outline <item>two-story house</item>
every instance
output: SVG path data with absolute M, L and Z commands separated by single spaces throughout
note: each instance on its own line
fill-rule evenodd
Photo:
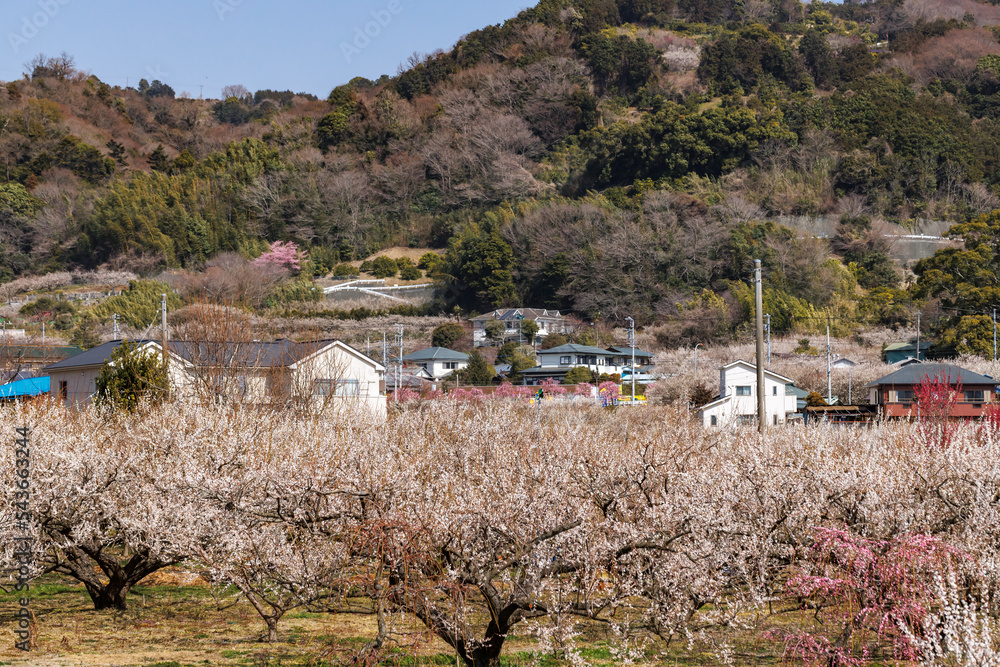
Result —
M 922 384 L 940 383 L 949 386 L 956 395 L 950 397 L 949 413 L 951 418 L 966 419 L 982 417 L 987 407 L 997 402 L 996 390 L 1000 384 L 992 378 L 949 364 L 915 364 L 904 367 L 867 385 L 869 392 L 869 403 L 878 407 L 882 415 L 887 418 L 915 418 L 920 416 L 919 393 Z
M 536 355 L 539 365 L 521 372 L 527 384 L 538 384 L 547 379 L 552 379 L 561 382 L 573 368 L 584 367 L 596 374 L 620 374 L 623 369 L 618 364 L 621 354 L 600 348 L 575 344 L 567 344 L 553 348 L 538 351 Z
M 739 423 L 756 423 L 757 418 L 758 394 L 763 392 L 765 411 L 765 419 L 769 425 L 785 424 L 797 409 L 797 400 L 795 395 L 785 390 L 787 386 L 795 382 L 791 379 L 770 371 L 764 370 L 764 385 L 761 392 L 757 384 L 757 366 L 744 361 L 739 360 L 722 367 L 720 371 L 719 397 L 699 409 L 698 413 L 704 426 L 711 427 L 730 426 Z
M 556 310 L 531 308 L 517 308 L 513 309 L 501 309 L 475 317 L 470 320 L 473 324 L 473 343 L 478 347 L 489 343 L 485 330 L 487 323 L 494 321 L 500 321 L 504 323 L 505 329 L 504 339 L 517 340 L 520 334 L 523 321 L 532 321 L 539 327 L 536 337 L 543 338 L 552 333 L 571 333 L 576 330 L 573 321 Z M 532 341 L 525 341 L 527 345 Z
M 433 347 L 411 353 L 402 357 L 404 364 L 411 364 L 426 370 L 432 379 L 437 380 L 444 378 L 454 372 L 465 368 L 468 364 L 468 354 L 440 347 Z

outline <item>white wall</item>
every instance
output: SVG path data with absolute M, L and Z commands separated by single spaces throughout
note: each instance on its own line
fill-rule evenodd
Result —
M 718 426 L 724 426 L 738 422 L 740 417 L 757 417 L 757 384 L 756 369 L 752 366 L 740 364 L 721 370 L 720 375 L 720 396 L 729 398 L 718 405 L 701 411 L 703 425 L 710 426 L 712 415 L 717 418 Z M 796 397 L 785 393 L 785 380 L 765 372 L 764 387 L 765 418 L 768 425 L 785 424 L 788 415 L 796 412 Z M 737 387 L 749 387 L 750 395 L 737 395 Z

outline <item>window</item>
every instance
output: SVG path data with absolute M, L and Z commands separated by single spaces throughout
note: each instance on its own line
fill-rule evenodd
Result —
M 981 390 L 966 390 L 965 393 L 965 403 L 983 403 L 985 399 L 984 396 L 984 392 Z
M 751 396 L 752 394 L 751 390 L 751 386 L 736 386 L 736 396 Z
M 901 403 L 912 403 L 914 399 L 914 392 L 911 390 L 896 390 L 896 402 Z
M 322 379 L 318 379 L 314 381 L 314 388 L 313 393 L 315 396 L 328 397 L 332 396 L 339 397 L 358 397 L 360 393 L 359 381 L 355 379 L 342 380 Z
M 559 361 L 559 365 L 562 366 L 567 366 L 571 364 L 571 356 L 560 356 Z
M 458 362 L 452 361 L 454 362 L 444 362 L 443 366 L 445 370 L 454 370 L 458 369 Z
M 773 416 L 773 425 L 777 426 L 778 424 L 778 416 L 779 415 L 775 414 Z
M 66 401 L 68 397 L 68 381 L 59 381 L 59 395 L 62 400 Z
M 710 418 L 710 425 L 714 427 L 718 425 L 718 420 L 717 416 L 713 415 Z
M 775 397 L 778 393 L 778 389 L 776 385 L 774 388 L 773 386 L 773 395 L 775 395 Z

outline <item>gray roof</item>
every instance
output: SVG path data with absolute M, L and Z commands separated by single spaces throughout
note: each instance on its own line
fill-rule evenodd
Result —
M 516 315 L 521 315 L 528 320 L 534 320 L 540 318 L 561 318 L 563 317 L 558 310 L 541 309 L 533 308 L 514 308 L 497 310 L 474 317 L 469 321 L 508 320 L 514 319 Z
M 274 341 L 230 342 L 184 341 L 168 341 L 169 352 L 198 366 L 230 366 L 250 368 L 274 368 L 288 366 L 335 342 L 331 340 L 309 341 L 300 343 L 285 339 Z M 123 341 L 118 340 L 105 343 L 82 353 L 48 366 L 44 370 L 51 372 L 86 367 L 104 365 Z M 146 339 L 133 341 L 141 346 L 147 343 L 161 344 L 159 340 Z
M 564 345 L 539 351 L 538 354 L 580 354 L 593 355 L 612 356 L 616 353 L 603 349 L 589 346 L 574 344 L 566 344 Z
M 401 358 L 406 361 L 468 361 L 468 354 L 455 351 L 447 348 L 437 347 L 431 347 L 423 350 L 416 351 Z
M 632 348 L 628 348 L 615 346 L 611 346 L 609 350 L 619 355 L 630 356 L 632 355 Z M 644 351 L 638 348 L 635 348 L 635 357 L 651 358 L 654 357 L 652 353 Z
M 870 387 L 893 385 L 918 385 L 926 378 L 947 380 L 951 385 L 961 382 L 963 386 L 980 385 L 995 385 L 1000 384 L 994 379 L 987 376 L 981 375 L 951 364 L 934 364 L 925 363 L 906 366 L 865 386 Z
M 45 367 L 43 370 L 48 371 L 56 371 L 82 367 L 97 366 L 103 365 L 110 357 L 114 350 L 121 345 L 122 340 L 105 343 L 68 358 Z M 136 343 L 141 345 L 152 341 L 144 340 L 137 340 Z

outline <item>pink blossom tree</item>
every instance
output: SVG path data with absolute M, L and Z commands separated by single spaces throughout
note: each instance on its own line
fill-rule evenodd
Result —
M 846 530 L 818 528 L 808 553 L 810 558 L 787 583 L 785 590 L 805 608 L 814 609 L 817 618 L 822 613 L 835 621 L 834 632 L 814 631 L 770 634 L 784 639 L 786 657 L 795 657 L 810 665 L 864 665 L 878 658 L 869 651 L 873 640 L 887 647 L 893 660 L 915 661 L 921 657 L 909 633 L 914 631 L 922 635 L 922 624 L 933 598 L 932 584 L 935 578 L 944 576 L 963 555 L 937 538 L 919 534 L 905 535 L 886 540 L 859 537 Z
M 301 262 L 305 260 L 304 254 L 299 251 L 297 244 L 290 242 L 276 241 L 270 245 L 268 250 L 253 261 L 254 265 L 274 265 L 289 270 L 297 271 L 301 269 Z

